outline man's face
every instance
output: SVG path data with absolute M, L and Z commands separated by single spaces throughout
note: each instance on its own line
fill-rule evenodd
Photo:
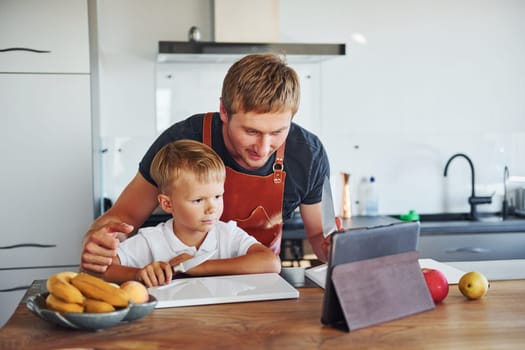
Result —
M 235 161 L 241 166 L 248 170 L 255 170 L 263 166 L 269 158 L 285 141 L 289 131 L 292 118 L 292 111 L 272 113 L 238 112 L 228 118 L 223 108 L 221 108 L 221 119 L 223 123 L 223 135 L 226 147 Z

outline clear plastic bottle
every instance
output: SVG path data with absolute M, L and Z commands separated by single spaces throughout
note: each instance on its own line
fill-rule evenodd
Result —
M 376 216 L 378 215 L 379 203 L 379 196 L 375 179 L 376 178 L 372 176 L 369 180 L 367 189 L 366 200 L 366 215 L 369 216 Z
M 360 180 L 358 185 L 357 204 L 357 215 L 362 216 L 366 215 L 366 201 L 368 186 L 368 181 L 369 179 L 367 177 L 363 176 Z

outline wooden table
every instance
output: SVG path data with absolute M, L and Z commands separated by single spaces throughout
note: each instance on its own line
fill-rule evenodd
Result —
M 318 288 L 300 288 L 300 299 L 187 307 L 154 310 L 151 314 L 138 321 L 97 332 L 78 331 L 60 328 L 41 320 L 29 312 L 24 304 L 20 304 L 15 313 L 0 332 L 0 349 L 92 348 L 101 349 L 269 349 L 395 349 L 522 349 L 525 345 L 525 280 L 493 282 L 488 295 L 480 300 L 468 301 L 460 294 L 455 285 L 451 286 L 449 296 L 433 310 L 349 333 L 321 325 L 320 319 L 323 290 Z

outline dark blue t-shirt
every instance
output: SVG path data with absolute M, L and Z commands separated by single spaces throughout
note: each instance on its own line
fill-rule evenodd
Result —
M 283 210 L 283 217 L 285 221 L 300 204 L 314 204 L 320 202 L 322 198 L 322 187 L 324 178 L 329 176 L 329 161 L 323 145 L 317 136 L 296 124 L 292 122 L 286 142 L 284 161 L 284 169 L 286 176 Z M 146 153 L 139 165 L 139 171 L 146 180 L 156 186 L 150 174 L 150 168 L 153 157 L 165 144 L 181 139 L 189 139 L 202 142 L 202 131 L 204 114 L 197 114 L 173 125 L 164 131 L 155 141 Z M 254 171 L 245 169 L 235 162 L 225 147 L 222 132 L 222 122 L 218 113 L 214 113 L 212 123 L 212 147 L 228 167 L 240 172 L 253 175 L 265 176 L 272 173 L 272 168 L 275 157 L 275 153 L 263 167 Z

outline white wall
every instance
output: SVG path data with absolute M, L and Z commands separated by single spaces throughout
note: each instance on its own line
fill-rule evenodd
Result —
M 470 176 L 467 162 L 457 158 L 452 164 L 446 181 L 442 175 L 446 160 L 455 153 L 462 152 L 472 157 L 476 170 L 477 195 L 496 194 L 493 206 L 482 206 L 479 210 L 498 210 L 501 203 L 503 168 L 507 164 L 512 175 L 525 175 L 525 64 L 525 2 L 518 0 L 485 1 L 467 0 L 400 0 L 393 2 L 382 0 L 327 0 L 322 2 L 310 0 L 280 0 L 280 29 L 282 42 L 342 42 L 347 44 L 347 56 L 323 63 L 321 67 L 320 123 L 318 132 L 328 150 L 335 181 L 340 171 L 351 172 L 352 199 L 357 200 L 357 184 L 362 177 L 375 175 L 381 193 L 380 213 L 398 213 L 414 209 L 420 212 L 468 211 L 467 198 L 470 192 Z M 203 40 L 210 40 L 210 1 L 117 1 L 99 0 L 99 11 L 101 59 L 102 127 L 109 148 L 105 173 L 108 195 L 113 199 L 136 171 L 138 161 L 155 134 L 154 77 L 157 40 L 185 40 L 189 26 L 198 25 L 203 31 Z M 367 39 L 365 44 L 360 44 L 356 33 Z
M 100 72 L 100 127 L 103 148 L 107 149 L 103 156 L 103 184 L 105 196 L 115 199 L 132 177 L 136 174 L 141 157 L 156 135 L 155 112 L 155 66 L 159 40 L 187 40 L 188 29 L 195 24 L 201 29 L 203 40 L 209 40 L 211 36 L 211 17 L 210 0 L 98 0 L 99 50 Z
M 321 136 L 329 152 L 333 172 L 345 171 L 352 173 L 353 199 L 357 194 L 357 185 L 361 177 L 375 175 L 381 192 L 380 212 L 399 213 L 413 208 L 421 212 L 454 211 L 468 211 L 467 198 L 470 192 L 470 171 L 464 159 L 454 159 L 446 182 L 443 177 L 443 168 L 448 158 L 456 152 L 466 152 L 473 160 L 476 170 L 477 194 L 490 194 L 495 191 L 499 195 L 492 207 L 485 206 L 484 210 L 499 210 L 501 203 L 503 168 L 506 163 L 513 175 L 525 174 L 525 83 L 525 2 L 517 0 L 493 1 L 416 0 L 380 1 L 349 1 L 327 0 L 320 7 L 317 1 L 281 0 L 281 21 L 282 41 L 344 42 L 348 44 L 348 57 L 323 64 L 322 109 L 323 128 Z M 358 32 L 367 39 L 366 45 L 361 45 L 351 38 Z

